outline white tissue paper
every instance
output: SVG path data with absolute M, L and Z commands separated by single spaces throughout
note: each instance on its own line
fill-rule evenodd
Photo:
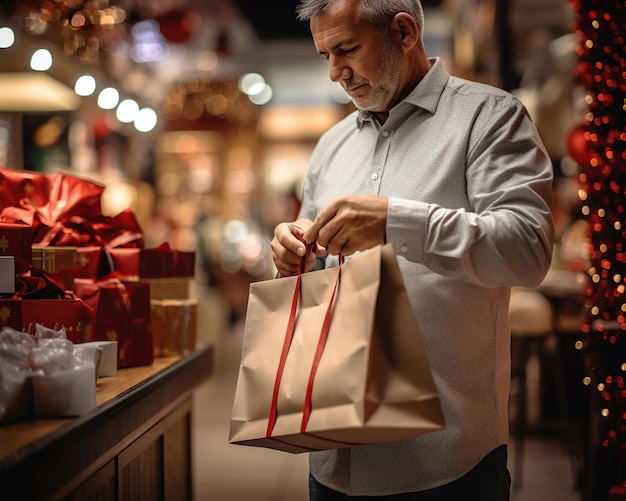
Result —
M 81 415 L 96 407 L 96 366 L 98 362 L 97 348 L 77 350 L 72 342 L 68 340 L 64 329 L 56 331 L 37 324 L 35 336 L 4 326 L 0 332 L 0 422 L 10 422 L 34 416 L 38 418 L 61 417 L 68 417 Z

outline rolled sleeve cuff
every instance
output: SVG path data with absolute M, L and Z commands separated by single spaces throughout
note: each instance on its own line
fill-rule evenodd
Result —
M 388 203 L 388 211 L 386 229 L 386 241 L 393 244 L 397 254 L 412 262 L 422 262 L 424 255 L 424 244 L 427 234 L 428 206 L 425 202 L 412 201 L 390 197 Z

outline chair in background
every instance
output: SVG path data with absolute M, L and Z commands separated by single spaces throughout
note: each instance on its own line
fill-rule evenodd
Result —
M 515 450 L 513 476 L 513 488 L 518 488 L 522 485 L 523 472 L 524 448 L 528 425 L 528 381 L 527 366 L 530 359 L 539 352 L 554 333 L 554 315 L 552 305 L 544 295 L 536 291 L 514 288 L 511 293 L 511 297 L 509 309 L 509 322 L 512 339 L 512 379 L 517 383 L 514 397 L 515 407 L 513 426 L 515 441 Z

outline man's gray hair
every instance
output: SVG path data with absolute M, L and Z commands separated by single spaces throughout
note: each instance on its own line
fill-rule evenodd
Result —
M 420 30 L 420 33 L 423 37 L 424 19 L 424 13 L 420 0 L 360 0 L 361 4 L 361 17 L 366 21 L 370 23 L 380 30 L 384 32 L 389 29 L 390 24 L 396 14 L 403 12 L 407 13 L 414 18 Z M 337 0 L 302 0 L 296 9 L 298 19 L 302 21 L 308 21 L 314 16 L 322 13 Z

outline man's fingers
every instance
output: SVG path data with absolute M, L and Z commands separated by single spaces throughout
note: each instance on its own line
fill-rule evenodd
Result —
M 303 236 L 304 230 L 298 224 L 290 223 L 282 226 L 280 230 L 275 232 L 275 236 L 277 240 L 284 248 L 300 257 L 306 253 L 306 246 L 303 240 Z
M 312 223 L 303 234 L 305 242 L 312 243 L 316 241 L 320 241 L 320 232 L 326 232 L 330 223 L 332 223 L 338 212 L 338 207 L 336 202 L 331 202 L 331 204 L 329 205 L 320 212 Z M 325 242 L 321 242 L 320 245 L 325 246 Z M 323 238 L 328 236 L 326 235 L 322 235 Z
M 318 239 L 318 235 L 321 225 L 319 222 L 319 215 L 310 227 L 304 232 L 303 236 L 304 240 L 308 243 L 313 243 Z

